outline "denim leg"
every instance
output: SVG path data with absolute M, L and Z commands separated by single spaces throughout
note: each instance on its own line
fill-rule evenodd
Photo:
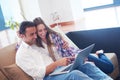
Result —
M 74 70 L 68 73 L 64 74 L 63 74 L 52 76 L 47 76 L 42 80 L 94 80 L 92 79 L 82 72 L 78 70 Z
M 111 63 L 111 61 L 103 54 L 105 53 L 99 53 L 98 55 L 99 59 L 103 60 L 109 63 Z
M 88 56 L 88 60 L 94 62 L 96 66 L 100 68 L 103 72 L 107 74 L 112 72 L 114 69 L 114 67 L 111 61 L 102 53 L 101 53 L 97 56 L 100 58 L 97 58 L 91 55 Z M 110 67 L 105 67 L 108 66 Z
M 86 63 L 84 64 L 80 67 L 78 67 L 79 70 L 86 74 L 94 80 L 113 80 L 113 79 L 103 72 L 97 67 L 94 65 L 90 63 Z

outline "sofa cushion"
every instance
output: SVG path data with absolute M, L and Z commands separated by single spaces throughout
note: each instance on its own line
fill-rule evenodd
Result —
M 9 80 L 33 80 L 32 77 L 31 77 L 21 70 L 16 64 L 12 64 L 12 65 L 2 67 L 1 70 L 1 72 L 5 75 L 3 76 L 7 76 L 5 77 Z

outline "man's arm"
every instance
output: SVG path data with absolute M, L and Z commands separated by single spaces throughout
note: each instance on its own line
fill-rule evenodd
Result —
M 59 66 L 65 66 L 69 64 L 70 64 L 72 58 L 73 60 L 73 57 L 65 57 L 63 58 L 62 58 L 52 63 L 46 67 L 46 75 L 50 74 L 52 72 Z

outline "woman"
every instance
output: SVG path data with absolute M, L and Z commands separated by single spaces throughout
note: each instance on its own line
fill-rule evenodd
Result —
M 66 46 L 67 43 L 66 42 L 62 37 L 61 35 L 54 31 L 49 28 L 39 16 L 37 19 L 36 17 L 33 21 L 36 25 L 38 37 L 36 41 L 37 46 L 45 48 L 44 47 L 42 42 L 45 42 L 43 43 L 47 44 L 48 50 L 50 54 L 51 52 L 51 55 L 49 55 L 53 58 L 54 62 L 57 58 L 58 59 L 62 57 L 65 57 L 74 56 L 74 55 L 79 53 L 80 51 L 80 49 L 69 46 Z M 88 56 L 88 61 L 90 61 L 94 62 L 96 66 L 100 68 L 101 70 L 107 74 L 112 72 L 114 68 L 112 62 L 104 55 L 102 51 L 100 52 L 102 53 L 97 52 L 96 54 L 98 55 L 98 58 L 95 57 L 91 55 Z M 55 57 L 56 54 L 59 54 L 59 56 Z M 110 67 L 105 67 L 108 66 Z

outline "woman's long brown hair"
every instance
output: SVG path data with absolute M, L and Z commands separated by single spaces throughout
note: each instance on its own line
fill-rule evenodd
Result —
M 53 44 L 50 39 L 49 34 L 53 33 L 56 34 L 58 33 L 54 31 L 47 26 L 43 20 L 39 17 L 36 18 L 32 21 L 35 23 L 36 27 L 40 24 L 43 24 L 45 27 L 47 31 L 46 37 L 47 43 L 47 45 L 51 47 L 52 44 L 53 46 Z M 45 48 L 44 47 L 42 43 L 42 40 L 37 34 L 36 44 L 37 46 Z

